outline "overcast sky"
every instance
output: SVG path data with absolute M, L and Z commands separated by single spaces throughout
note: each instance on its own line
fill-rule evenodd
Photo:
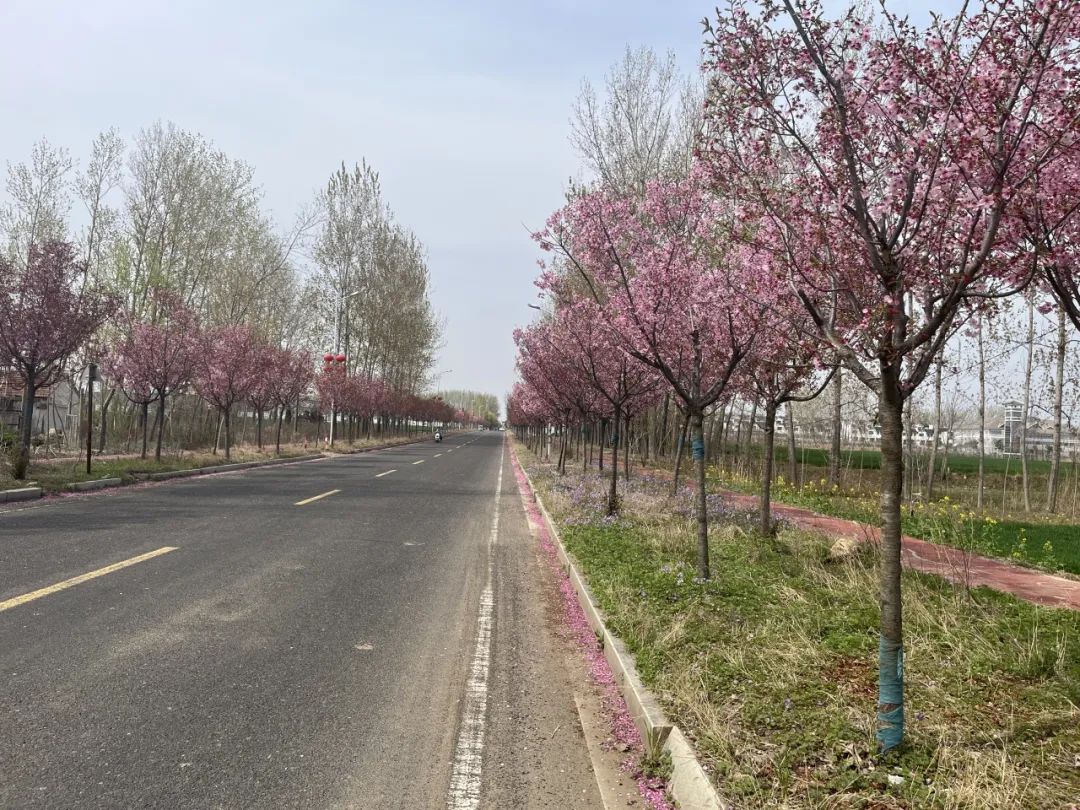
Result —
M 692 0 L 612 2 L 365 2 L 329 0 L 0 0 L 0 29 L 6 33 L 0 55 L 0 161 L 26 161 L 33 143 L 43 136 L 83 159 L 94 134 L 115 125 L 126 139 L 157 119 L 200 132 L 231 156 L 253 164 L 273 216 L 284 226 L 338 165 L 366 158 L 380 173 L 387 201 L 427 246 L 437 309 L 446 321 L 439 387 L 481 389 L 503 398 L 514 378 L 511 329 L 530 320 L 537 253 L 528 235 L 562 202 L 568 177 L 580 175 L 579 162 L 568 143 L 570 109 L 585 76 L 597 85 L 628 44 L 675 51 L 684 70 L 697 64 L 702 19 L 716 4 Z M 916 13 L 926 4 L 904 4 Z

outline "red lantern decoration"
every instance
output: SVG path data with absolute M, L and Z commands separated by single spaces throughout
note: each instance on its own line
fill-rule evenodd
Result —
M 346 360 L 346 356 L 343 354 L 338 354 L 335 360 L 339 363 L 344 363 Z
M 332 363 L 334 359 L 334 355 L 331 353 L 326 353 L 323 357 L 324 362 L 328 364 Z

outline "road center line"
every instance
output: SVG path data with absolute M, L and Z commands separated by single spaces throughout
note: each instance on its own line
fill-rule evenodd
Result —
M 320 494 L 304 500 L 299 501 L 294 504 L 296 506 L 302 506 L 322 499 L 338 493 L 342 490 L 338 489 L 335 489 L 330 491 Z
M 42 597 L 56 593 L 82 583 L 148 560 L 178 549 L 166 546 L 68 579 L 40 589 L 0 602 L 0 612 L 8 610 Z
M 377 474 L 374 476 L 378 478 L 394 473 L 398 471 L 396 469 L 392 469 L 381 473 Z
M 492 583 L 493 577 L 493 547 L 497 541 L 499 525 L 499 507 L 502 484 L 504 450 L 500 447 L 499 466 L 494 502 L 494 512 L 487 547 L 487 580 L 480 598 L 476 643 L 465 691 L 465 701 L 456 745 L 447 803 L 448 810 L 475 810 L 480 804 L 482 768 L 494 600 Z
M 438 453 L 433 457 L 437 458 L 443 455 L 442 453 Z
M 426 460 L 423 459 L 413 462 L 413 465 L 416 465 L 424 463 L 424 461 Z

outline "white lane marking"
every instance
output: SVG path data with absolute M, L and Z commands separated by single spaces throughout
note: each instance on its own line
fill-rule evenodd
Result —
M 375 477 L 382 477 L 388 475 L 397 471 L 396 469 L 392 469 L 375 475 Z
M 503 472 L 503 454 L 501 450 L 494 504 L 494 512 L 487 548 L 487 580 L 480 599 L 476 644 L 465 691 L 465 703 L 456 745 L 447 803 L 448 810 L 475 810 L 480 804 L 482 769 L 494 600 L 492 583 L 493 575 L 493 547 L 497 540 L 499 525 L 499 505 Z
M 442 453 L 438 453 L 433 457 L 437 458 L 443 455 Z
M 414 465 L 416 465 L 424 463 L 425 460 L 423 459 L 411 463 Z

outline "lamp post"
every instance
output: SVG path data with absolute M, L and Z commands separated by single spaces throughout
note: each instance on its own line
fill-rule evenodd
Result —
M 341 353 L 341 317 L 342 305 L 349 299 L 358 295 L 362 292 L 358 290 L 341 296 L 334 303 L 335 313 L 334 342 L 333 352 L 324 356 L 324 370 L 329 370 L 332 366 L 334 361 L 343 365 L 346 359 L 345 354 Z M 330 445 L 333 446 L 335 438 L 337 416 L 334 398 L 332 398 L 332 406 L 330 436 Z M 327 357 L 332 358 L 327 361 Z
M 336 374 L 339 369 L 343 377 L 345 370 L 344 365 L 347 358 L 345 354 L 329 352 L 323 355 L 324 364 L 323 373 L 329 375 Z M 333 446 L 335 439 L 336 415 L 336 399 L 334 386 L 337 384 L 332 381 L 331 386 L 331 402 L 332 416 L 329 440 L 331 446 Z

